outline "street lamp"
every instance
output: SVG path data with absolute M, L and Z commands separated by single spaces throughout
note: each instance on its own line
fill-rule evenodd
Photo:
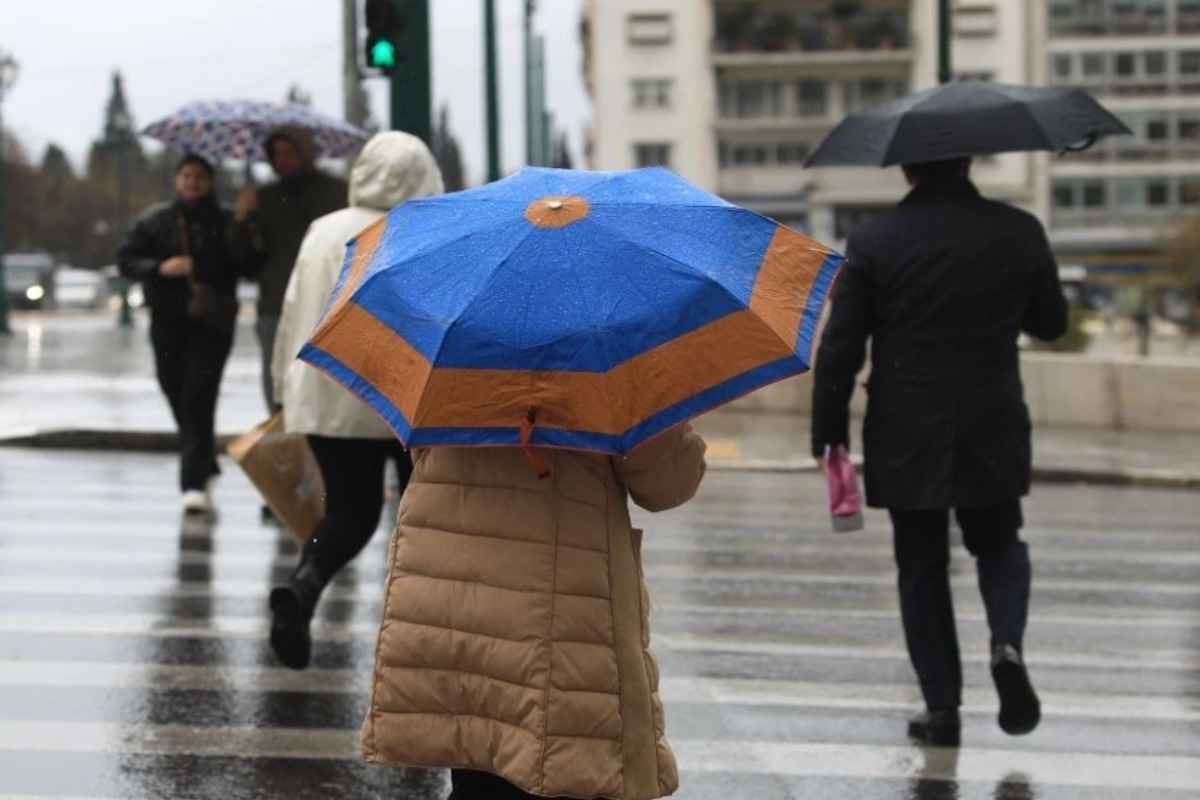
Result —
M 4 170 L 5 162 L 2 109 L 5 96 L 15 83 L 19 69 L 18 63 L 9 55 L 0 51 L 0 336 L 12 333 L 8 323 L 8 293 L 4 267 L 4 232 L 5 228 L 4 205 Z
M 119 237 L 125 235 L 129 226 L 130 175 L 129 152 L 134 141 L 133 120 L 125 110 L 121 109 L 112 118 L 118 162 L 117 166 L 118 186 L 118 213 L 117 228 Z M 132 327 L 133 323 L 131 307 L 129 300 L 129 281 L 122 276 L 119 281 L 121 303 L 118 322 L 121 327 Z

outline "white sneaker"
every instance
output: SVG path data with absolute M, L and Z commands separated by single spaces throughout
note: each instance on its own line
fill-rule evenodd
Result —
M 205 491 L 192 489 L 183 492 L 181 504 L 184 512 L 188 514 L 198 514 L 207 512 L 210 508 L 209 497 Z

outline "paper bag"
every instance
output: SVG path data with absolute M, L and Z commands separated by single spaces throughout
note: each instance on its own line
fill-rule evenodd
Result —
M 301 545 L 305 544 L 318 521 L 325 515 L 324 485 L 319 467 L 303 434 L 284 432 L 282 414 L 277 414 L 238 437 L 227 448 L 227 452 L 243 469 L 270 509 Z

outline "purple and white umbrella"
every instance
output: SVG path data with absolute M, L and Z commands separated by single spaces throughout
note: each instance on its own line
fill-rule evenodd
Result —
M 267 160 L 263 144 L 272 131 L 281 127 L 303 128 L 311 131 L 319 157 L 336 157 L 350 153 L 368 139 L 368 134 L 358 127 L 300 104 L 245 100 L 227 101 L 199 101 L 188 104 L 169 116 L 152 123 L 142 130 L 142 134 L 156 139 L 182 152 L 199 155 L 214 162 L 229 159 Z

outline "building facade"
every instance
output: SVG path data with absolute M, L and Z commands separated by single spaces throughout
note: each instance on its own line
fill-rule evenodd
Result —
M 588 0 L 585 15 L 587 74 L 594 104 L 590 165 L 597 169 L 622 169 L 661 163 L 731 201 L 759 210 L 827 241 L 841 243 L 854 224 L 899 200 L 907 189 L 899 171 L 864 168 L 802 168 L 811 151 L 844 115 L 937 84 L 937 0 Z M 1019 83 L 1028 81 L 1035 56 L 1028 50 L 1032 21 L 1027 10 L 1042 4 L 1008 0 L 968 0 L 955 7 L 953 61 L 960 76 Z M 1010 155 L 982 160 L 975 173 L 985 192 L 1040 211 L 1034 156 Z
M 1052 241 L 1062 260 L 1078 261 L 1093 273 L 1137 273 L 1166 264 L 1168 246 L 1179 223 L 1200 213 L 1200 0 L 1049 0 L 1034 32 L 1043 56 L 1036 65 L 1035 82 L 1085 89 L 1122 118 L 1134 135 L 1109 138 L 1080 153 L 1050 161 L 1044 185 Z

